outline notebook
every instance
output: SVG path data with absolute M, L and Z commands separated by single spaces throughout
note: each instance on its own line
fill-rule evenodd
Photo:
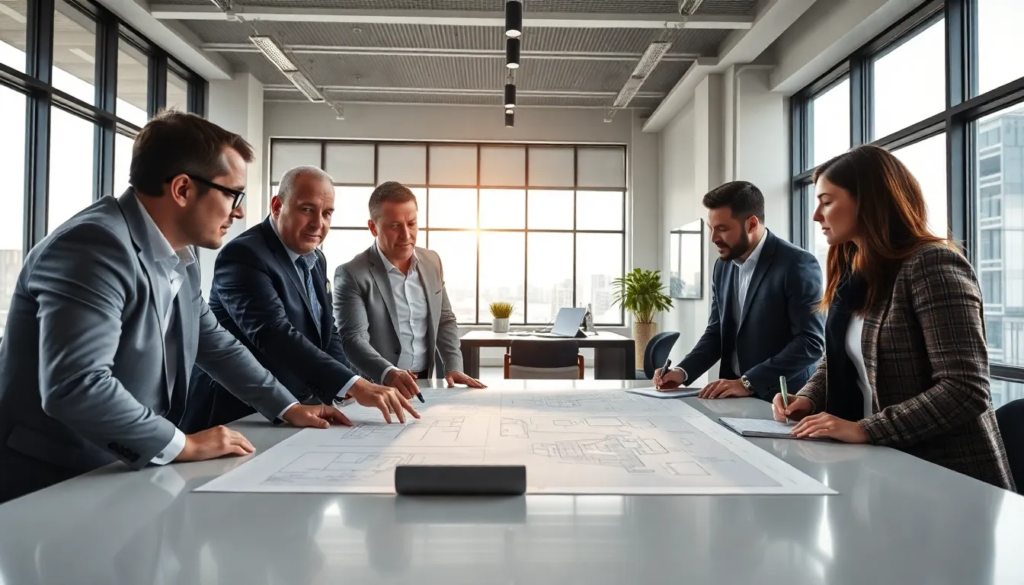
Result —
M 660 391 L 656 388 L 630 388 L 625 391 L 644 396 L 662 399 L 667 398 L 696 397 L 699 393 L 700 389 L 690 389 L 686 388 L 674 390 Z
M 747 437 L 759 437 L 776 438 L 799 439 L 791 434 L 794 424 L 787 424 L 767 419 L 734 418 L 720 417 L 719 422 L 739 435 Z M 827 438 L 801 438 L 800 440 L 831 441 Z

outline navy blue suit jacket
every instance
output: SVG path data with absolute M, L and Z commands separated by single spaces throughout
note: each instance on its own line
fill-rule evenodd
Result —
M 721 359 L 719 378 L 724 379 L 737 379 L 745 375 L 752 385 L 756 396 L 770 401 L 779 390 L 779 376 L 786 376 L 788 392 L 794 393 L 804 386 L 813 373 L 824 352 L 824 331 L 825 315 L 816 310 L 823 294 L 821 270 L 816 258 L 808 252 L 765 231 L 766 239 L 748 288 L 741 323 L 734 323 L 732 300 L 732 286 L 739 286 L 734 277 L 733 262 L 716 261 L 712 282 L 711 311 L 707 328 L 698 343 L 679 365 L 687 373 L 687 383 L 698 378 Z M 733 372 L 731 363 L 733 348 L 737 348 L 741 372 Z
M 329 405 L 342 387 L 355 375 L 345 357 L 333 317 L 333 303 L 326 271 L 326 262 L 321 252 L 317 251 L 319 261 L 312 272 L 317 297 L 322 308 L 319 332 L 306 293 L 305 285 L 268 218 L 247 230 L 224 246 L 217 257 L 209 305 L 221 325 L 242 342 L 262 364 L 301 402 L 314 398 Z

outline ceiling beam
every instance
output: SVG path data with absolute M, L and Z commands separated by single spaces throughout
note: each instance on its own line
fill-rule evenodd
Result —
M 294 54 L 335 55 L 350 55 L 423 56 L 476 58 L 505 58 L 505 50 L 475 49 L 411 48 L 381 47 L 363 47 L 316 45 L 286 45 L 282 48 Z M 561 60 L 635 61 L 642 57 L 642 53 L 570 52 L 548 51 L 521 51 L 522 58 Z M 204 51 L 226 53 L 260 53 L 259 49 L 250 43 L 208 43 L 201 46 Z M 675 62 L 696 60 L 701 55 L 682 53 L 666 54 L 661 60 Z
M 372 10 L 235 6 L 232 16 L 213 6 L 190 6 L 154 4 L 149 8 L 152 16 L 160 20 L 190 20 L 229 21 L 240 18 L 247 21 L 406 24 L 470 26 L 504 26 L 504 14 L 500 12 L 447 11 L 441 10 Z M 716 29 L 746 30 L 752 27 L 753 18 L 748 16 L 716 15 L 699 15 L 684 17 L 676 13 L 648 14 L 541 13 L 525 13 L 523 20 L 523 27 L 587 28 Z
M 503 95 L 503 88 L 491 89 L 459 89 L 437 88 L 398 87 L 348 86 L 332 85 L 316 86 L 323 91 L 334 92 L 402 94 L 434 94 L 471 96 L 476 95 Z M 516 94 L 521 96 L 525 95 L 537 97 L 569 97 L 614 98 L 619 93 L 615 91 L 546 90 L 528 90 L 518 89 Z M 264 91 L 298 91 L 292 84 L 265 84 Z M 666 94 L 662 92 L 638 92 L 635 98 L 663 98 Z
M 643 132 L 657 132 L 664 128 L 690 100 L 696 87 L 708 74 L 724 72 L 734 65 L 750 63 L 758 59 L 770 45 L 789 28 L 814 4 L 816 0 L 763 0 L 759 4 L 760 9 L 755 17 L 753 26 L 748 31 L 734 31 L 723 43 L 717 60 L 700 60 L 692 65 L 643 126 Z

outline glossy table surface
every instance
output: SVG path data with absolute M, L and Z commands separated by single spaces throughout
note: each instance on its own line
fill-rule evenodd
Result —
M 754 443 L 839 492 L 836 496 L 532 496 L 499 499 L 411 498 L 354 495 L 189 493 L 194 488 L 240 464 L 240 458 L 150 468 L 134 473 L 114 465 L 0 506 L 0 585 L 44 583 L 104 584 L 193 583 L 226 584 L 387 583 L 416 584 L 639 584 L 668 583 L 779 584 L 1024 584 L 1024 497 L 995 488 L 890 449 L 772 439 L 753 439 Z M 770 416 L 769 405 L 750 398 L 709 401 L 684 399 L 708 416 Z M 294 432 L 252 417 L 233 425 L 263 451 Z M 581 388 L 614 391 L 634 382 L 494 381 L 491 388 Z

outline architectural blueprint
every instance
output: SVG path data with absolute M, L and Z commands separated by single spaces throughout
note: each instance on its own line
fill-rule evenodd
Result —
M 354 426 L 303 430 L 204 486 L 197 491 L 266 492 L 394 493 L 394 470 L 398 465 L 523 464 L 527 469 L 528 493 L 583 494 L 831 494 L 835 492 L 719 425 L 680 400 L 661 400 L 618 391 L 551 391 L 423 390 L 427 402 L 418 408 L 422 418 L 402 424 L 385 424 L 378 410 L 357 407 L 344 409 Z

